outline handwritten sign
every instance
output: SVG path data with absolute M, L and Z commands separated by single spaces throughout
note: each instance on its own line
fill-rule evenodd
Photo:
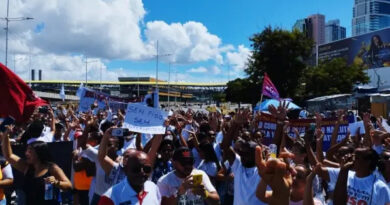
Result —
M 124 127 L 128 128 L 130 131 L 148 134 L 165 134 L 165 128 L 163 125 L 165 119 L 166 119 L 167 115 L 164 111 L 159 109 L 146 106 L 142 104 L 136 103 L 129 103 L 127 108 L 125 120 Z

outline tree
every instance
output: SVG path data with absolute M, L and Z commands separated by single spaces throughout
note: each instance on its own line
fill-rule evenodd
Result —
M 348 65 L 345 59 L 341 58 L 337 58 L 329 61 L 320 62 L 318 66 L 308 67 L 305 72 L 305 78 L 306 88 L 305 86 L 306 94 L 306 98 L 318 97 L 319 96 L 336 94 L 345 93 L 349 93 L 353 91 L 353 86 L 359 83 L 369 83 L 369 78 L 365 72 L 364 73 L 364 68 L 356 64 Z
M 260 99 L 256 96 L 260 96 L 261 92 L 262 91 L 255 88 L 256 84 L 246 78 L 242 79 L 238 78 L 236 79 L 228 82 L 227 85 L 227 89 L 225 90 L 226 96 L 226 100 L 232 102 L 240 103 L 245 102 L 253 104 L 257 104 L 255 103 Z
M 296 30 L 292 31 L 292 32 L 280 29 L 272 29 L 271 27 L 267 27 L 263 32 L 255 34 L 250 39 L 252 42 L 251 46 L 253 47 L 252 55 L 249 59 L 247 67 L 245 71 L 248 75 L 249 80 L 255 83 L 256 90 L 259 92 L 253 92 L 259 100 L 261 93 L 262 79 L 266 71 L 277 88 L 281 96 L 284 97 L 296 98 L 303 93 L 302 90 L 302 80 L 307 61 L 308 61 L 311 56 L 313 45 L 313 41 L 302 33 Z

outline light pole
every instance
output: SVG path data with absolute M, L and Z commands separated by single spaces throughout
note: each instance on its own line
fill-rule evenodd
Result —
M 88 68 L 88 63 L 97 62 L 98 62 L 98 60 L 94 60 L 88 61 L 88 57 L 86 55 L 85 58 L 85 68 L 86 72 L 85 79 L 85 85 L 87 86 L 88 80 L 87 76 L 88 70 L 87 66 Z
M 6 22 L 6 27 L 4 28 L 6 32 L 6 36 L 5 55 L 5 64 L 7 67 L 8 61 L 8 40 L 9 22 L 12 21 L 20 21 L 29 20 L 33 20 L 33 18 L 31 17 L 20 17 L 10 18 L 9 15 L 9 0 L 7 0 L 7 14 L 5 18 L 0 18 L 1 20 L 5 20 Z
M 156 53 L 156 88 L 158 91 L 158 70 L 159 60 L 159 56 L 163 57 L 173 55 L 171 54 L 159 54 L 159 44 L 157 40 Z

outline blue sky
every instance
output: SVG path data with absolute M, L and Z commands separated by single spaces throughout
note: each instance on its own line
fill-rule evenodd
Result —
M 32 60 L 30 67 L 42 69 L 46 80 L 85 80 L 85 56 L 96 63 L 88 64 L 88 80 L 100 80 L 100 69 L 102 69 L 102 80 L 116 81 L 119 76 L 155 76 L 156 62 L 154 56 L 156 52 L 156 42 L 159 41 L 160 54 L 170 54 L 172 55 L 160 58 L 159 71 L 159 78 L 167 81 L 169 64 L 171 61 L 171 80 L 199 82 L 221 82 L 244 76 L 245 61 L 250 53 L 250 37 L 255 33 L 260 32 L 268 25 L 290 30 L 295 21 L 316 13 L 324 14 L 327 20 L 340 19 L 341 25 L 347 28 L 347 36 L 351 35 L 351 27 L 353 0 L 191 0 L 37 0 L 33 1 L 15 0 L 10 2 L 10 17 L 29 16 L 34 17 L 34 21 L 22 22 L 14 22 L 10 23 L 9 60 L 9 67 L 16 68 L 18 74 L 25 79 L 29 79 L 30 55 Z M 5 15 L 6 0 L 0 0 L 0 17 Z M 0 40 L 0 57 L 4 55 L 4 43 Z M 5 38 L 4 32 L 0 32 L 0 39 Z
M 351 35 L 351 27 L 353 0 L 247 0 L 243 1 L 231 0 L 199 0 L 195 1 L 191 0 L 166 0 L 162 1 L 150 0 L 143 0 L 145 11 L 147 12 L 144 19 L 145 22 L 158 20 L 162 20 L 169 24 L 178 22 L 183 23 L 190 21 L 194 21 L 199 22 L 206 26 L 209 32 L 220 37 L 224 44 L 231 44 L 235 46 L 242 44 L 250 49 L 250 44 L 249 37 L 255 33 L 260 32 L 267 26 L 279 27 L 290 30 L 297 19 L 304 18 L 311 14 L 320 13 L 326 15 L 326 20 L 340 19 L 341 25 L 347 28 L 347 35 Z M 148 71 L 152 72 L 155 66 L 155 62 L 138 63 L 118 61 L 112 61 L 109 65 L 109 67 L 123 66 L 135 68 L 139 74 Z M 180 73 L 186 68 L 193 67 L 193 65 L 183 65 L 178 68 Z M 160 68 L 161 71 L 167 71 L 168 64 L 161 63 Z M 225 75 L 216 77 L 216 81 L 229 78 Z M 226 74 L 227 69 L 226 66 L 220 69 Z M 208 66 L 207 62 L 199 65 Z M 238 76 L 243 76 L 242 71 Z M 201 76 L 203 74 L 192 74 Z M 230 76 L 231 79 L 236 76 Z

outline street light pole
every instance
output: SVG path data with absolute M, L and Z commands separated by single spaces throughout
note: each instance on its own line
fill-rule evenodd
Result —
M 5 55 L 5 64 L 7 67 L 8 59 L 8 32 L 9 28 L 8 30 L 9 18 L 9 0 L 7 0 L 7 15 L 5 21 L 6 19 L 6 29 L 5 27 L 6 33 L 6 46 L 5 50 L 6 48 Z
M 8 41 L 9 23 L 11 21 L 20 21 L 29 20 L 33 20 L 33 18 L 29 17 L 24 17 L 10 18 L 9 15 L 9 0 L 7 0 L 7 6 L 6 17 L 4 18 L 0 18 L 1 20 L 5 20 L 6 22 L 6 29 L 5 27 L 6 32 L 6 36 L 5 41 L 6 39 L 5 46 L 5 64 L 7 67 L 8 61 Z

